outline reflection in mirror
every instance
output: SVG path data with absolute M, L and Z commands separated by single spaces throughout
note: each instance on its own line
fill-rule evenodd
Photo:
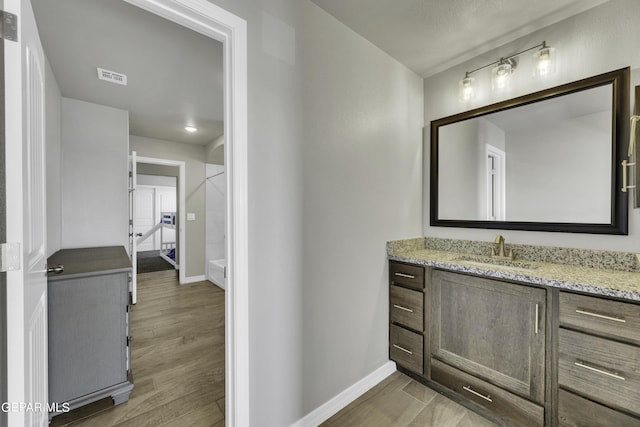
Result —
M 439 168 L 438 191 L 439 195 L 438 218 L 467 220 L 553 222 L 574 222 L 607 224 L 611 222 L 610 196 L 611 180 L 611 168 L 612 84 L 552 99 L 544 103 L 535 103 L 439 127 L 439 164 L 448 166 Z
M 442 226 L 627 234 L 627 194 L 622 192 L 622 171 L 619 166 L 626 153 L 629 110 L 629 69 L 626 68 L 434 121 L 431 125 L 431 225 Z

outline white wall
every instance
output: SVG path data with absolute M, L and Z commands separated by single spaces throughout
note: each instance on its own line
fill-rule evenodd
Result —
M 524 94 L 587 77 L 629 66 L 633 69 L 640 68 L 640 50 L 637 46 L 640 34 L 637 18 L 640 14 L 640 2 L 633 0 L 613 0 L 576 16 L 543 29 L 429 78 L 425 79 L 424 86 L 425 99 L 424 118 L 427 127 L 431 121 L 478 106 L 485 105 L 503 99 Z M 550 81 L 538 81 L 531 77 L 531 55 L 521 55 L 521 62 L 513 75 L 514 85 L 512 92 L 500 98 L 492 96 L 486 88 L 490 83 L 485 82 L 485 89 L 473 104 L 466 106 L 460 103 L 458 95 L 458 81 L 463 77 L 465 72 L 491 62 L 499 58 L 542 42 L 542 39 L 556 48 L 557 58 L 556 72 Z M 534 232 L 520 231 L 500 231 L 506 238 L 508 242 L 599 249 L 606 249 L 636 252 L 640 250 L 640 210 L 630 210 L 629 236 L 596 235 L 569 233 Z M 498 230 L 471 229 L 429 226 L 429 151 L 425 149 L 424 188 L 424 234 L 428 236 L 493 241 Z M 632 87 L 640 83 L 640 73 L 635 70 L 632 74 Z M 476 82 L 489 77 L 478 73 Z M 429 139 L 425 138 L 425 144 L 428 148 Z
M 224 145 L 225 139 L 224 135 L 222 135 L 216 139 L 208 144 L 205 148 L 206 156 L 206 163 L 212 164 L 223 165 L 224 163 Z
M 121 245 L 128 249 L 129 240 L 128 235 L 129 204 L 128 187 L 128 111 L 62 97 L 62 108 L 61 146 L 62 154 L 62 248 L 87 247 Z
M 249 205 L 250 395 L 252 424 L 268 427 L 288 426 L 388 361 L 388 287 L 385 241 L 421 235 L 421 137 L 423 100 L 422 80 L 307 0 L 210 0 L 246 20 L 248 25 Z
M 205 211 L 206 221 L 206 236 L 205 263 L 210 260 L 225 259 L 226 201 L 226 177 L 224 166 L 215 164 L 206 164 L 206 207 Z
M 62 217 L 61 166 L 61 93 L 48 61 L 46 61 L 45 78 L 45 116 L 46 166 L 47 242 L 47 256 L 51 255 L 60 249 L 62 244 Z
M 203 276 L 205 273 L 204 259 L 205 255 L 205 168 L 204 164 L 205 154 L 205 147 L 198 145 L 180 143 L 130 135 L 130 151 L 136 151 L 138 156 L 173 160 L 180 161 L 185 161 L 186 167 L 185 191 L 186 213 L 194 213 L 196 218 L 194 221 L 185 221 L 186 229 L 186 277 Z M 144 167 L 139 170 L 148 174 L 157 174 L 153 170 L 157 170 L 159 174 L 168 176 L 172 174 L 164 171 L 164 167 L 154 168 L 155 164 L 150 167 Z

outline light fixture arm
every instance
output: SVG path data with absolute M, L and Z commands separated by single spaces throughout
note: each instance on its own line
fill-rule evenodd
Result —
M 496 65 L 503 63 L 508 62 L 513 66 L 513 62 L 509 62 L 514 58 L 524 53 L 528 52 L 537 48 L 541 48 L 542 49 L 547 48 L 546 41 L 543 41 L 542 43 L 513 54 L 506 57 L 503 57 L 495 61 L 488 64 L 475 69 L 471 71 L 465 71 L 465 78 L 470 76 L 475 73 L 483 69 Z

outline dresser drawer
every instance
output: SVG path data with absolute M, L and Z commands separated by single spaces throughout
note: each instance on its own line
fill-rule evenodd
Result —
M 423 336 L 395 325 L 390 325 L 390 358 L 400 365 L 410 370 L 419 374 L 423 374 Z
M 420 291 L 416 291 L 392 285 L 390 288 L 390 320 L 391 322 L 400 324 L 420 332 L 424 331 L 424 294 Z
M 576 395 L 565 390 L 559 389 L 559 427 L 636 427 L 640 426 L 640 419 L 621 413 L 612 409 Z
M 564 292 L 560 292 L 560 321 L 561 325 L 574 327 L 584 331 L 597 333 L 640 344 L 640 305 L 633 304 Z
M 522 398 L 448 365 L 435 359 L 431 359 L 431 379 L 436 382 L 448 388 L 475 403 L 487 408 L 500 417 L 522 427 L 544 426 L 544 408 Z
M 635 413 L 640 413 L 640 348 L 630 345 L 560 328 L 559 333 L 559 385 L 579 393 L 605 405 Z
M 391 285 L 400 285 L 420 290 L 424 289 L 425 281 L 425 271 L 424 267 L 400 263 L 389 261 L 389 281 Z

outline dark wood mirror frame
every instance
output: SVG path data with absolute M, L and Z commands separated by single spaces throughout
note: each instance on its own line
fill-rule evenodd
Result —
M 634 148 L 634 156 L 633 160 L 635 163 L 635 172 L 634 176 L 636 181 L 636 187 L 634 193 L 634 208 L 640 208 L 640 187 L 638 184 L 638 177 L 640 177 L 640 157 L 638 153 L 638 141 L 640 141 L 640 126 L 636 126 L 636 133 L 635 137 L 636 145 Z M 640 84 L 639 86 L 635 86 L 634 115 L 640 116 Z
M 628 193 L 621 191 L 623 184 L 622 160 L 626 159 L 629 137 L 630 99 L 630 70 L 629 67 L 595 76 L 486 106 L 437 120 L 431 122 L 430 179 L 430 226 L 518 230 L 563 232 L 628 235 Z M 446 125 L 497 112 L 554 98 L 612 83 L 613 89 L 613 105 L 612 148 L 611 169 L 612 173 L 611 188 L 611 222 L 606 224 L 594 223 L 546 222 L 491 221 L 479 220 L 451 220 L 438 218 L 438 136 L 440 127 Z

